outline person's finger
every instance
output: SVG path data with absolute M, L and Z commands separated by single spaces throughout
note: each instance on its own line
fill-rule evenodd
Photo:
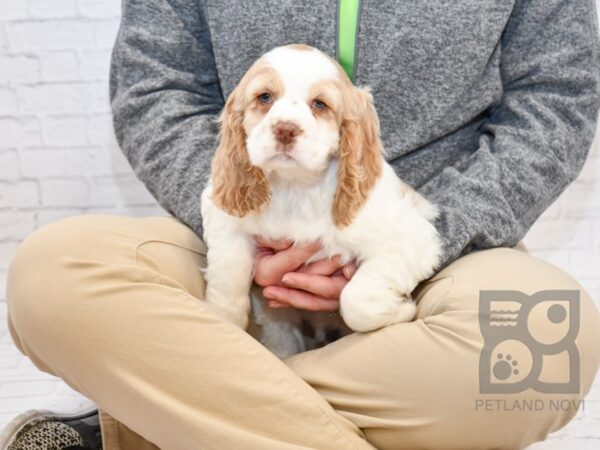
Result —
M 314 253 L 320 249 L 320 243 L 316 241 L 306 245 L 296 246 L 296 245 L 267 257 L 257 258 L 255 266 L 255 272 L 254 279 L 257 284 L 264 286 L 278 284 L 285 273 L 294 271 L 308 260 Z
M 352 261 L 342 267 L 342 273 L 349 281 L 356 272 L 358 267 L 355 261 Z
M 349 280 L 342 276 L 328 276 L 314 275 L 295 272 L 286 273 L 282 278 L 282 282 L 288 287 L 304 290 L 317 296 L 329 299 L 339 299 L 342 290 Z
M 257 247 L 255 255 L 255 259 L 258 259 L 273 255 L 275 253 L 272 249 L 264 247 Z
M 254 240 L 258 247 L 266 248 L 275 250 L 280 251 L 289 248 L 293 243 L 293 241 L 289 239 L 283 239 L 275 240 L 263 238 L 262 236 L 254 236 Z
M 295 308 L 314 311 L 335 311 L 339 309 L 339 301 L 337 300 L 325 299 L 303 291 L 277 286 L 269 286 L 263 290 L 263 295 L 269 300 L 275 300 L 282 303 L 285 303 Z
M 341 267 L 340 262 L 340 257 L 341 256 L 337 255 L 331 258 L 325 258 L 308 264 L 300 267 L 296 272 L 317 275 L 330 275 L 336 271 L 337 269 Z

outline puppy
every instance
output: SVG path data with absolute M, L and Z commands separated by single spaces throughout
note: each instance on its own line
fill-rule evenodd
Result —
M 366 332 L 396 323 L 413 320 L 416 308 L 410 294 L 418 283 L 433 274 L 441 254 L 440 240 L 431 221 L 437 216 L 436 208 L 399 179 L 386 161 L 379 135 L 379 122 L 369 90 L 355 87 L 337 62 L 315 48 L 303 45 L 289 45 L 272 49 L 254 63 L 228 98 L 220 117 L 220 141 L 213 160 L 211 176 L 202 194 L 204 238 L 208 248 L 206 276 L 206 300 L 219 314 L 243 328 L 247 327 L 251 305 L 249 293 L 253 277 L 254 235 L 272 239 L 291 239 L 297 244 L 320 241 L 322 248 L 308 262 L 340 255 L 342 264 L 356 259 L 359 268 L 340 294 L 340 312 L 348 331 Z M 282 358 L 309 348 L 301 330 L 309 322 L 314 328 L 314 345 L 322 344 L 328 331 L 343 325 L 338 317 L 323 313 L 311 314 L 302 311 L 270 309 L 254 294 L 254 319 L 262 328 L 261 342 Z

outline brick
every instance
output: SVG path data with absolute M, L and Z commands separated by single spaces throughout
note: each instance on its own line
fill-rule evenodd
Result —
M 0 357 L 0 369 L 4 370 L 9 369 L 15 366 L 16 364 L 16 359 L 7 355 L 3 355 L 1 356 Z
M 4 25 L 3 23 L 0 23 L 0 50 L 4 51 L 5 53 L 8 49 L 8 40 Z
M 130 175 L 134 173 L 130 165 L 125 156 L 121 150 L 115 138 L 113 142 L 109 145 L 109 152 L 111 156 L 111 160 L 113 172 L 117 175 Z
M 119 181 L 123 195 L 123 204 L 127 206 L 139 206 L 156 205 L 157 202 L 141 181 L 134 177 L 130 177 Z
M 65 218 L 85 213 L 85 210 L 82 208 L 60 208 L 62 209 L 57 209 L 39 210 L 37 213 L 37 220 L 38 228 L 48 224 L 59 220 Z
M 571 264 L 571 249 L 562 249 L 540 250 L 536 250 L 528 249 L 529 252 L 534 256 L 558 267 L 569 273 L 573 272 Z M 527 242 L 525 239 L 525 244 L 527 247 Z
M 87 181 L 83 179 L 42 179 L 40 182 L 42 205 L 46 206 L 61 207 L 84 207 L 88 205 L 89 199 L 89 187 Z
M 94 205 L 104 205 L 106 206 L 119 204 L 122 205 L 154 205 L 156 201 L 147 190 L 142 182 L 133 177 L 105 178 L 97 178 L 92 180 L 91 191 L 91 203 Z
M 595 220 L 600 219 L 600 178 L 599 181 L 579 180 L 573 183 L 568 189 L 568 199 L 562 206 L 563 210 L 563 214 L 567 217 L 578 220 L 581 219 L 590 219 Z
M 15 91 L 12 87 L 0 87 L 0 115 L 4 115 L 11 116 L 17 115 L 19 111 L 19 104 L 17 95 Z
M 9 332 L 6 328 L 1 328 L 0 331 L 0 344 L 10 344 L 12 339 L 8 336 Z M 0 307 L 2 307 L 6 308 L 6 305 L 5 292 L 1 292 L 0 295 Z M 0 320 L 2 320 L 2 323 L 6 323 L 6 314 L 4 317 L 0 317 Z M 0 275 L 0 279 L 2 275 L 2 273 L 1 272 Z
M 115 41 L 120 23 L 119 19 L 109 19 L 111 20 L 94 21 L 92 24 L 92 29 L 95 41 L 95 48 L 100 49 L 111 49 Z
M 41 135 L 39 123 L 37 118 L 27 117 L 23 117 L 21 118 L 0 118 L 0 148 L 14 148 L 32 146 L 36 146 L 41 144 Z
M 7 358 L 5 359 L 11 358 L 15 359 L 21 355 L 17 349 L 14 345 L 6 344 L 0 344 L 0 356 L 3 358 Z
M 7 240 L 20 241 L 24 239 L 35 230 L 35 211 L 0 210 L 0 239 Z
M 25 176 L 38 177 L 88 176 L 99 175 L 106 175 L 111 173 L 109 156 L 107 152 L 99 148 L 89 147 L 91 148 L 74 148 L 61 150 L 37 149 L 29 149 L 23 150 L 20 154 L 20 159 L 21 171 Z
M 0 242 L 0 271 L 7 271 L 9 263 L 16 250 L 18 243 L 13 241 L 14 242 Z
M 155 216 L 168 217 L 169 215 L 165 210 L 156 203 L 154 205 L 144 206 L 128 205 L 117 208 L 114 214 L 136 217 L 144 217 Z
M 83 50 L 80 54 L 80 74 L 82 79 L 91 80 L 106 80 L 108 76 L 110 67 L 111 50 L 107 49 L 102 50 Z
M 40 79 L 40 72 L 38 60 L 36 58 L 29 56 L 18 55 L 16 56 L 0 56 L 0 83 L 22 84 L 23 83 L 37 83 Z
M 20 118 L 21 126 L 21 135 L 22 139 L 20 143 L 22 147 L 29 147 L 36 146 L 41 144 L 41 129 L 39 121 L 36 117 L 29 117 L 21 115 L 21 120 Z
M 32 396 L 30 397 L 12 398 L 8 398 L 2 399 L 2 410 L 6 412 L 15 413 L 21 413 L 27 410 L 32 409 L 39 409 L 43 407 L 44 396 Z
M 596 444 L 597 446 L 600 442 L 598 431 L 600 430 L 600 420 L 596 419 L 585 419 L 587 420 L 575 421 L 569 423 L 567 432 L 569 439 L 591 439 L 596 438 Z M 578 444 L 576 447 L 571 447 L 579 450 L 581 448 Z
M 23 0 L 0 0 L 0 10 L 2 13 L 2 20 L 11 20 L 24 19 L 28 17 L 29 15 L 27 2 Z
M 92 108 L 94 112 L 99 113 L 111 113 L 109 95 L 109 87 L 107 81 L 98 81 L 91 84 L 93 96 L 92 101 Z
M 6 323 L 7 311 L 6 302 L 5 304 L 6 298 L 7 276 L 7 272 L 0 272 L 0 319 L 4 325 Z
M 582 181 L 592 181 L 600 179 L 600 145 L 596 145 L 596 147 L 592 150 L 591 150 L 587 160 L 578 179 Z
M 19 171 L 18 158 L 16 150 L 6 150 L 4 151 L 0 150 L 0 180 L 8 181 L 16 179 Z
M 0 387 L 0 398 L 10 398 L 27 397 L 45 395 L 51 394 L 56 388 L 56 383 L 54 380 L 42 381 L 29 381 L 23 382 L 14 380 L 14 382 L 3 383 Z
M 35 381 L 56 380 L 56 378 L 38 370 L 27 357 L 21 356 L 17 362 L 17 366 L 7 370 L 0 371 L 0 383 L 15 381 Z
M 72 49 L 89 48 L 95 46 L 95 36 L 93 31 L 88 23 L 82 21 L 66 20 L 49 20 L 47 21 L 23 22 L 11 23 L 8 27 L 8 35 L 10 36 L 11 48 L 15 51 L 34 51 L 38 52 L 47 49 Z M 46 2 L 51 5 L 54 2 Z
M 61 382 L 56 385 L 56 388 L 53 394 L 58 398 L 64 399 L 70 404 L 76 406 L 77 410 L 88 407 L 84 405 L 89 405 L 93 406 L 92 402 L 80 393 L 76 391 L 65 383 Z
M 34 17 L 47 19 L 48 18 L 66 18 L 78 16 L 77 0 L 54 0 L 50 1 L 46 0 L 29 0 L 31 13 Z
M 119 18 L 121 13 L 120 2 L 112 0 L 79 0 L 79 11 L 83 17 L 92 18 Z
M 578 438 L 569 438 L 569 437 L 558 439 L 551 437 L 549 440 L 533 444 L 526 449 L 529 450 L 564 450 L 568 449 L 587 450 L 597 450 L 600 444 L 600 440 L 597 438 L 584 439 Z M 569 425 L 567 425 L 567 430 L 569 429 Z
M 562 206 L 563 202 L 561 197 L 547 208 L 537 220 L 552 220 L 560 218 L 562 214 Z
M 597 375 L 591 389 L 590 390 L 588 396 L 585 398 L 586 402 L 586 408 L 588 412 L 592 410 L 592 417 L 598 417 L 600 414 L 600 374 Z
M 0 343 L 7 344 L 13 343 L 13 342 L 8 330 L 7 329 L 5 330 L 0 330 Z M 1 424 L 0 426 L 1 428 Z
M 79 80 L 79 65 L 77 55 L 75 51 L 66 50 L 64 51 L 56 51 L 45 53 L 40 56 L 41 70 L 42 76 L 45 81 L 58 81 Z
M 157 204 L 154 206 L 139 206 L 117 205 L 99 207 L 95 207 L 86 211 L 92 214 L 107 214 L 116 216 L 135 217 L 169 217 L 169 214 Z
M 55 147 L 83 146 L 87 144 L 87 118 L 79 116 L 64 116 L 62 117 L 49 117 L 42 119 L 42 125 L 44 142 L 46 146 Z
M 90 204 L 97 208 L 98 207 L 111 206 L 116 205 L 120 202 L 121 194 L 118 188 L 118 186 L 115 180 L 95 179 L 91 181 L 90 192 Z
M 593 230 L 593 245 L 594 249 L 600 249 L 600 221 L 594 221 Z M 600 193 L 596 195 L 600 196 Z M 599 278 L 600 280 L 600 275 Z
M 590 278 L 597 278 L 599 270 L 598 267 L 598 258 L 594 251 L 575 249 L 571 251 L 571 266 L 573 271 L 572 274 L 577 278 L 589 277 Z
M 155 216 L 168 217 L 169 215 L 166 211 L 157 204 L 155 205 L 141 206 L 123 205 L 100 207 L 95 207 L 89 210 L 90 213 L 107 214 L 118 215 L 130 217 L 144 217 Z
M 54 84 L 45 84 L 34 86 L 25 86 L 19 92 L 22 108 L 25 113 L 65 114 L 83 113 L 92 110 L 92 102 L 94 98 L 93 87 L 91 84 L 83 83 L 58 83 Z
M 598 310 L 600 310 L 600 278 L 595 278 L 577 277 L 577 280 L 583 287 L 587 292 L 595 303 Z M 598 390 L 598 399 L 600 402 L 600 387 Z M 599 382 L 600 384 L 600 377 Z
M 533 250 L 539 249 L 543 250 L 569 248 L 586 248 L 592 244 L 592 221 L 568 219 L 562 219 L 560 220 L 539 220 L 531 229 L 525 238 L 524 241 L 528 249 Z
M 34 207 L 39 205 L 39 199 L 37 182 L 33 181 L 5 182 L 0 182 L 0 208 L 17 208 Z
M 0 429 L 4 430 L 11 421 L 15 418 L 17 414 L 13 413 L 0 413 Z
M 114 131 L 113 127 L 112 116 L 109 114 L 98 114 L 88 118 L 87 125 L 87 131 L 89 142 L 94 145 L 101 145 L 106 146 L 115 143 Z

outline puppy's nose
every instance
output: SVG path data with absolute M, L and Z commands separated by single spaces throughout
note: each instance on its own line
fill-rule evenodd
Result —
M 293 143 L 295 139 L 301 132 L 300 128 L 292 122 L 286 121 L 284 122 L 279 122 L 273 126 L 273 131 L 274 135 L 277 142 L 283 145 L 281 150 L 286 150 L 286 145 Z

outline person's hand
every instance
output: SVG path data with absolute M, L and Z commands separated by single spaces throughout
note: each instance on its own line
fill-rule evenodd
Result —
M 292 246 L 292 242 L 288 240 L 266 240 L 260 237 L 255 237 L 258 248 L 255 260 L 255 274 L 254 281 L 263 288 L 263 294 L 268 301 L 270 307 L 277 308 L 293 307 L 301 309 L 317 311 L 336 311 L 339 307 L 339 298 L 342 290 L 356 270 L 356 264 L 352 262 L 344 265 L 340 265 L 340 258 L 336 256 L 330 259 L 324 259 L 305 265 L 306 261 L 321 248 L 319 242 L 314 242 L 299 246 Z

